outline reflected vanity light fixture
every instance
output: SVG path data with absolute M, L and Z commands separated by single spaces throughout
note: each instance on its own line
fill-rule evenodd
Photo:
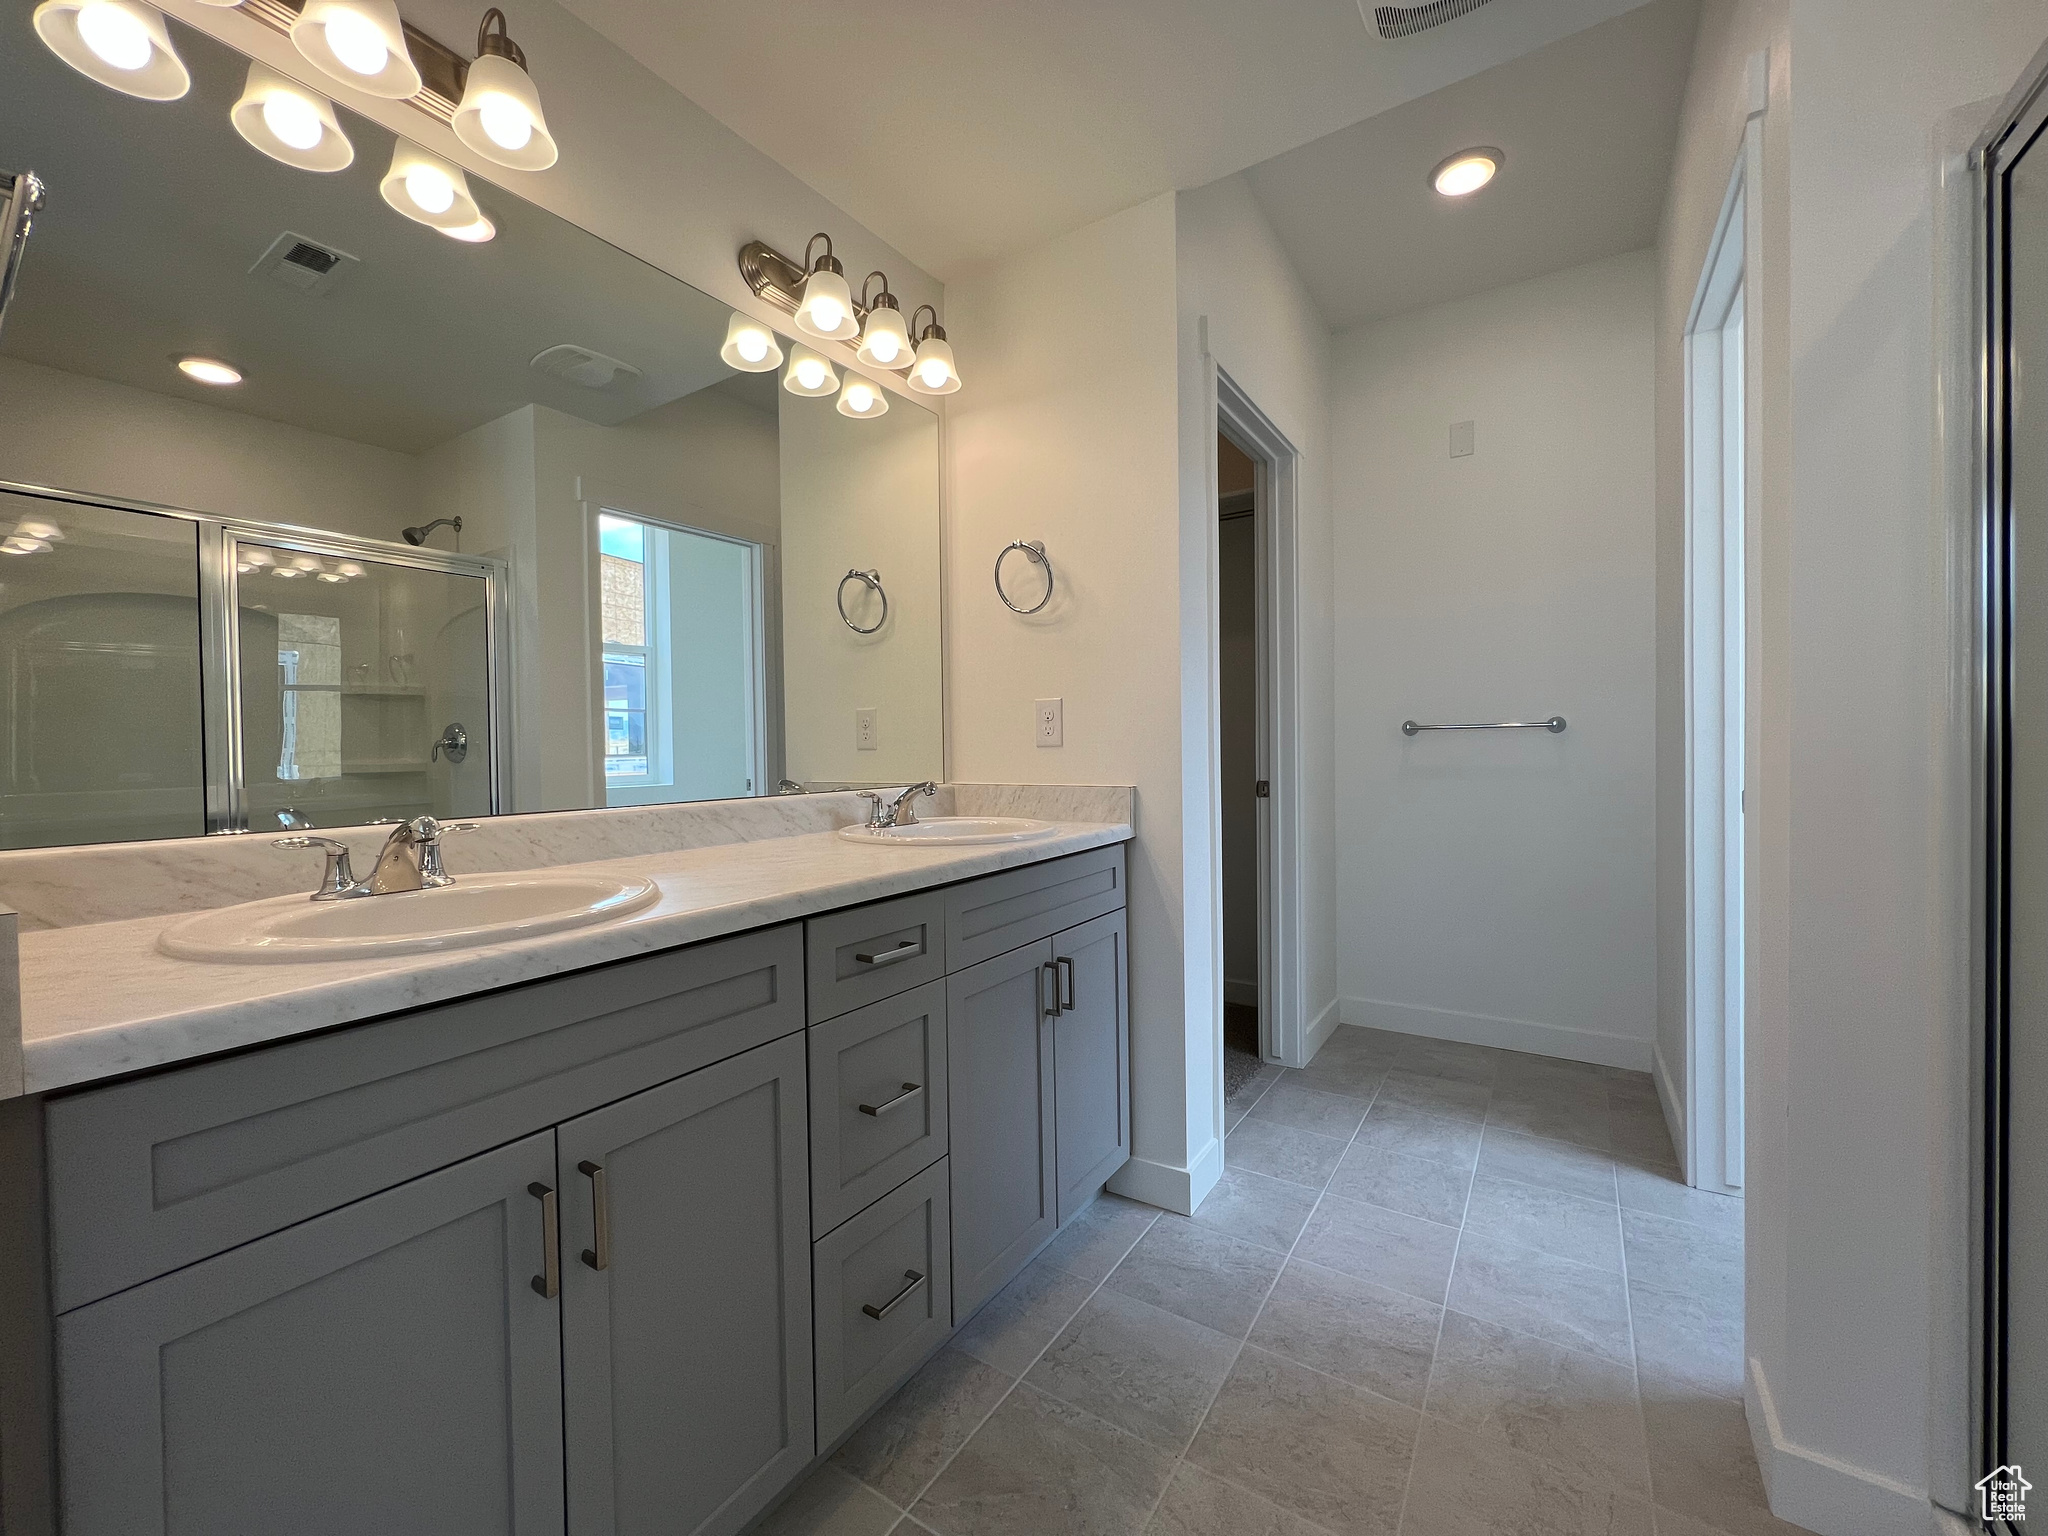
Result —
M 45 0 L 32 15 L 38 37 L 61 60 L 89 78 L 118 91 L 144 100 L 168 101 L 182 98 L 190 89 L 190 75 L 172 45 L 162 13 L 138 0 Z
M 258 62 L 251 61 L 243 93 L 231 111 L 231 123 L 244 140 L 269 157 L 296 168 L 325 173 L 342 170 L 353 162 L 353 147 L 339 125 L 332 104 L 325 97 L 304 88 Z
M 836 372 L 825 358 L 811 349 L 792 343 L 790 360 L 782 385 L 791 393 L 805 397 L 821 397 L 835 393 L 840 385 Z
M 886 274 L 876 271 L 869 274 L 863 285 L 862 302 L 866 312 L 861 328 L 861 342 L 856 354 L 859 361 L 870 366 L 892 369 L 904 367 L 912 353 L 908 331 L 897 300 L 889 290 Z M 870 299 L 869 286 L 876 278 L 881 278 L 881 291 Z
M 849 373 L 835 405 L 840 414 L 855 418 L 872 418 L 885 414 L 888 409 L 887 392 L 878 384 L 859 375 Z
M 288 33 L 300 54 L 324 73 L 370 96 L 403 101 L 419 93 L 424 82 L 408 51 L 395 0 L 308 0 Z
M 909 387 L 922 394 L 935 395 L 955 393 L 962 386 L 952 351 L 934 306 L 920 305 L 906 328 L 884 273 L 870 273 L 859 301 L 849 300 L 846 322 L 831 339 L 845 340 L 861 335 L 857 358 L 868 366 L 908 373 Z M 813 313 L 821 279 L 829 276 L 846 292 L 837 261 L 831 258 L 829 237 L 820 233 L 806 246 L 806 260 L 819 239 L 827 241 L 827 255 L 810 271 L 763 242 L 753 241 L 740 248 L 738 266 L 752 293 L 796 315 L 797 327 L 811 335 L 823 335 L 806 317 Z M 916 318 L 930 309 L 931 323 L 919 331 Z M 881 278 L 881 292 L 868 299 L 876 278 Z M 893 356 L 887 356 L 892 341 L 897 346 Z
M 548 131 L 536 89 L 527 70 L 524 52 L 509 37 L 504 12 L 494 7 L 486 12 L 478 31 L 477 56 L 469 66 L 463 96 L 450 125 L 465 145 L 496 163 L 515 169 L 543 170 L 558 160 L 558 148 Z
M 176 357 L 176 365 L 183 374 L 194 381 L 217 387 L 227 387 L 240 384 L 244 377 L 240 370 L 222 360 L 196 355 Z
M 736 311 L 730 317 L 726 337 L 720 352 L 721 359 L 730 367 L 743 372 L 771 372 L 782 364 L 784 356 L 779 340 L 770 328 Z
M 475 223 L 458 228 L 444 228 L 439 231 L 450 238 L 461 242 L 479 244 L 488 242 L 495 238 L 497 231 L 495 224 L 488 216 L 480 213 Z
M 1439 163 L 1431 172 L 1431 184 L 1440 195 L 1454 199 L 1470 195 L 1487 185 L 1496 175 L 1504 164 L 1504 155 L 1498 148 L 1476 147 L 1460 151 Z
M 913 320 L 927 309 L 932 311 L 933 321 L 920 332 L 915 359 L 911 367 L 908 383 L 911 390 L 930 395 L 942 395 L 958 392 L 961 384 L 951 347 L 944 330 L 939 324 L 936 309 L 925 304 L 914 313 Z
M 805 254 L 806 275 L 795 316 L 798 328 L 817 338 L 831 340 L 849 340 L 859 334 L 860 324 L 850 290 L 843 274 L 843 267 L 834 254 L 830 236 L 820 231 L 807 244 Z M 826 250 L 813 261 L 810 250 L 822 239 Z
M 380 185 L 380 192 L 389 206 L 408 218 L 444 233 L 466 230 L 484 219 L 468 189 L 466 179 L 460 168 L 400 138 L 395 145 L 390 167 Z

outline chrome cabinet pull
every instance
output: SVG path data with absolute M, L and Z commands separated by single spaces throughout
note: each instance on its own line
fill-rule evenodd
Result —
M 556 1191 L 544 1184 L 535 1182 L 528 1185 L 529 1193 L 541 1201 L 543 1234 L 543 1272 L 531 1279 L 532 1288 L 545 1299 L 554 1299 L 559 1295 L 560 1281 L 558 1258 L 559 1238 L 559 1223 Z
M 1076 1006 L 1075 989 L 1075 966 L 1071 957 L 1061 956 L 1054 961 L 1062 988 L 1060 992 L 1058 1007 L 1061 1012 L 1073 1010 Z
M 577 1168 L 589 1178 L 592 1186 L 593 1210 L 594 1248 L 584 1250 L 580 1257 L 592 1270 L 603 1271 L 609 1267 L 610 1233 L 607 1174 L 603 1165 L 584 1159 Z
M 1050 1002 L 1042 1008 L 1043 1017 L 1057 1017 L 1061 1012 L 1059 974 L 1056 962 L 1046 962 L 1040 968 L 1042 981 L 1050 980 Z
M 922 952 L 922 943 L 916 939 L 905 939 L 889 950 L 871 954 L 857 952 L 854 957 L 859 964 L 877 967 L 896 963 L 910 958 Z
M 905 1284 L 890 1300 L 878 1307 L 872 1304 L 863 1304 L 862 1311 L 872 1319 L 883 1320 L 924 1282 L 925 1276 L 916 1270 L 906 1270 L 904 1274 Z
M 872 1117 L 877 1117 L 901 1106 L 923 1091 L 921 1084 L 906 1082 L 901 1085 L 901 1091 L 895 1096 L 878 1105 L 862 1103 L 857 1106 L 859 1112 Z

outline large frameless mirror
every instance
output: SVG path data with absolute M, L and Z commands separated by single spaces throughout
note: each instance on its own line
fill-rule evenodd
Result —
M 178 101 L 143 101 L 94 84 L 40 47 L 21 11 L 0 54 L 0 172 L 36 175 L 44 189 L 0 339 L 0 847 L 337 826 L 385 818 L 636 805 L 942 777 L 938 419 L 900 392 L 871 416 L 847 415 L 830 386 L 809 395 L 721 360 L 733 312 L 718 301 L 472 174 L 465 186 L 478 220 L 450 233 L 405 213 L 413 151 L 389 132 L 338 108 L 330 128 L 353 152 L 342 169 L 307 170 L 259 152 L 230 118 L 274 76 L 209 36 L 169 23 L 192 88 Z

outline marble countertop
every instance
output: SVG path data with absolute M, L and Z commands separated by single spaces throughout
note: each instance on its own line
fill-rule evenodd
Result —
M 1003 870 L 1132 839 L 1129 823 L 1056 821 L 1054 835 L 1032 845 L 863 848 L 828 832 L 644 854 L 552 869 L 646 876 L 660 885 L 660 901 L 640 913 L 603 925 L 511 943 L 424 954 L 302 964 L 210 963 L 169 958 L 156 949 L 157 935 L 184 914 L 158 915 L 20 934 L 20 982 L 25 1091 L 43 1092 L 267 1042 Z

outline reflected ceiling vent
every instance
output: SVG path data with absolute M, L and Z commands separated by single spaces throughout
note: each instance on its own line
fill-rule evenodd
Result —
M 629 383 L 642 377 L 641 370 L 616 358 L 579 346 L 563 344 L 543 350 L 529 361 L 533 368 L 592 390 L 602 390 L 622 379 Z
M 1409 6 L 1383 5 L 1374 8 L 1373 17 L 1379 35 L 1382 39 L 1395 40 L 1416 35 L 1467 15 L 1488 4 L 1490 0 L 1429 0 L 1429 3 Z
M 277 238 L 250 270 L 251 275 L 267 275 L 275 281 L 299 293 L 316 296 L 328 296 L 341 286 L 360 263 L 357 258 L 292 232 L 286 232 Z

